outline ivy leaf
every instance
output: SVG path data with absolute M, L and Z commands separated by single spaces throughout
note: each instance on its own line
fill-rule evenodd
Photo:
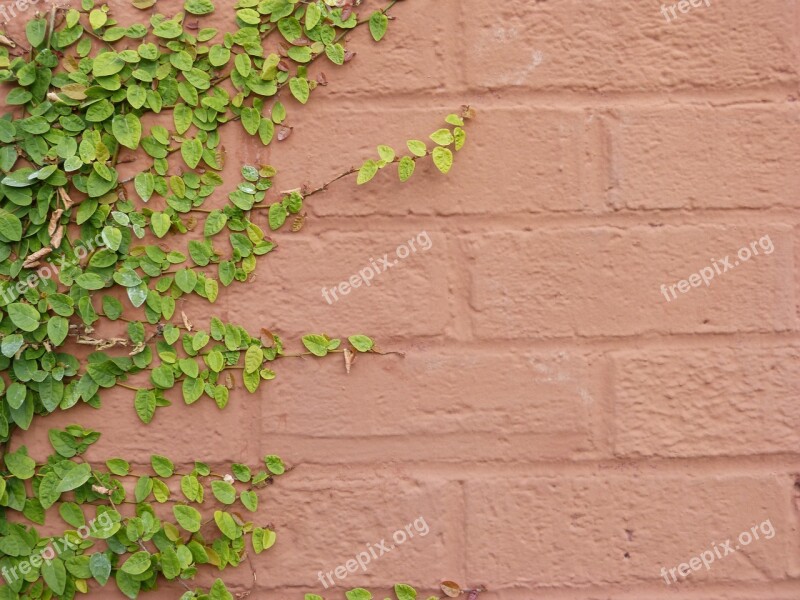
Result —
M 432 156 L 434 164 L 443 174 L 447 174 L 451 169 L 453 162 L 453 154 L 451 150 L 442 147 L 438 147 L 433 150 Z
M 59 513 L 63 520 L 75 528 L 85 525 L 85 517 L 80 507 L 75 502 L 64 502 L 59 508 Z
M 59 346 L 63 343 L 67 336 L 69 331 L 69 322 L 65 317 L 55 316 L 49 319 L 47 323 L 47 328 L 48 336 L 55 346 Z
M 321 15 L 321 11 L 317 5 L 312 3 L 313 4 L 309 4 L 306 10 L 305 21 L 305 25 L 307 30 L 313 29 L 319 23 Z
M 140 419 L 146 424 L 151 423 L 156 407 L 156 401 L 155 394 L 149 390 L 141 389 L 136 392 L 134 404 L 136 412 Z
M 411 586 L 404 584 L 397 584 L 394 589 L 398 600 L 416 600 L 417 596 L 417 592 Z
M 219 530 L 227 537 L 231 540 L 235 540 L 241 537 L 241 533 L 232 516 L 224 511 L 215 511 L 214 516 L 215 523 L 216 523 Z
M 319 357 L 323 357 L 327 355 L 329 348 L 329 344 L 330 340 L 324 335 L 310 334 L 303 337 L 302 341 L 305 347 L 313 354 Z
M 196 15 L 204 15 L 212 13 L 214 10 L 214 4 L 209 0 L 186 0 L 184 6 L 185 10 L 190 13 Z
M 163 238 L 169 230 L 171 226 L 171 219 L 167 214 L 160 212 L 156 212 L 151 215 L 151 227 L 155 235 L 159 238 Z
M 213 495 L 223 504 L 230 505 L 234 503 L 236 499 L 236 490 L 230 483 L 220 480 L 212 482 L 211 486 Z
M 41 572 L 45 582 L 56 596 L 61 596 L 64 592 L 66 586 L 67 576 L 66 570 L 63 561 L 57 557 L 45 562 L 41 566 Z
M 40 326 L 40 313 L 32 306 L 28 304 L 18 302 L 10 304 L 7 308 L 8 315 L 14 325 L 26 332 L 33 332 Z
M 26 36 L 32 47 L 37 48 L 42 45 L 45 39 L 47 27 L 46 19 L 42 18 L 34 18 L 27 23 L 26 30 Z
M 234 60 L 235 69 L 242 77 L 246 78 L 250 75 L 252 68 L 252 61 L 249 55 L 244 53 L 240 54 L 237 54 Z
M 6 239 L 3 241 L 20 241 L 22 236 L 22 224 L 19 218 L 7 210 L 0 208 L 0 236 Z M 5 179 L 2 183 L 6 184 Z
M 256 493 L 252 491 L 247 490 L 240 493 L 240 500 L 247 509 L 252 512 L 256 512 L 258 507 L 258 497 Z
M 88 481 L 91 475 L 91 466 L 86 463 L 77 464 L 73 462 L 73 465 L 63 478 L 57 487 L 56 490 L 61 493 L 73 490 L 79 487 Z
M 372 600 L 373 596 L 369 591 L 363 588 L 357 588 L 350 590 L 345 593 L 346 600 Z
M 379 164 L 375 161 L 370 159 L 365 162 L 360 169 L 358 173 L 357 180 L 357 184 L 361 185 L 369 181 L 374 178 L 377 173 L 379 169 Z
M 126 63 L 115 51 L 110 51 L 98 55 L 93 61 L 92 72 L 95 77 L 101 77 L 110 76 L 120 72 L 125 67 Z
M 242 125 L 249 135 L 255 135 L 258 131 L 261 120 L 261 115 L 257 109 L 250 107 L 244 107 L 241 112 L 241 117 Z
M 407 147 L 411 153 L 418 157 L 424 157 L 427 153 L 427 147 L 425 142 L 417 140 L 407 140 Z
M 177 505 L 173 507 L 173 513 L 178 523 L 182 528 L 191 533 L 195 533 L 200 530 L 201 522 L 201 515 L 197 510 L 192 507 L 184 505 Z
M 385 36 L 388 26 L 388 17 L 381 11 L 374 11 L 370 17 L 369 22 L 369 28 L 372 36 L 375 41 L 378 42 Z
M 137 174 L 134 180 L 134 186 L 137 193 L 144 202 L 147 202 L 152 196 L 155 186 L 155 179 L 152 173 L 148 172 L 142 172 Z
M 89 563 L 90 572 L 97 582 L 102 586 L 108 581 L 111 573 L 111 564 L 109 558 L 105 553 L 98 552 L 91 555 Z
M 442 146 L 446 146 L 452 144 L 454 141 L 454 137 L 451 131 L 443 128 L 438 130 L 430 135 L 430 140 L 431 139 L 436 143 Z
M 174 472 L 174 463 L 165 457 L 158 455 L 151 455 L 151 466 L 156 474 L 163 478 L 168 478 L 172 476 Z
M 263 352 L 261 348 L 257 346 L 250 346 L 245 355 L 245 373 L 254 373 L 259 369 L 264 359 Z
M 149 552 L 145 551 L 140 551 L 131 555 L 120 567 L 122 571 L 131 575 L 141 575 L 149 569 L 151 565 L 151 556 Z
M 112 120 L 112 132 L 114 136 L 120 144 L 130 149 L 134 150 L 138 148 L 142 133 L 142 128 L 141 123 L 138 117 L 131 113 L 124 115 L 116 114 Z
M 181 154 L 186 164 L 193 169 L 198 165 L 202 157 L 203 151 L 203 144 L 196 138 L 185 140 L 181 146 Z
M 416 164 L 412 158 L 405 156 L 399 161 L 398 168 L 399 178 L 401 182 L 407 181 L 413 174 L 415 170 Z
M 267 455 L 264 460 L 268 470 L 272 473 L 276 475 L 282 475 L 285 471 L 285 464 L 279 456 L 275 455 Z
M 363 335 L 355 335 L 347 338 L 355 349 L 361 352 L 367 352 L 371 350 L 374 346 L 374 341 L 370 337 Z
M 4 461 L 9 472 L 16 478 L 24 480 L 34 477 L 36 464 L 34 460 L 28 456 L 23 446 L 14 453 L 9 453 L 4 456 Z
M 345 48 L 339 43 L 334 44 L 330 44 L 326 45 L 325 49 L 327 57 L 335 64 L 339 65 L 343 65 L 345 61 Z
M 287 217 L 287 210 L 282 203 L 275 203 L 270 206 L 269 211 L 268 219 L 271 230 L 278 230 L 284 223 Z
M 290 90 L 293 96 L 302 104 L 306 104 L 309 98 L 310 92 L 308 81 L 306 78 L 294 77 L 290 79 L 289 84 Z

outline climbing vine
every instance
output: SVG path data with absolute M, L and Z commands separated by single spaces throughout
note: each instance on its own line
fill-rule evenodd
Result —
M 304 185 L 283 193 L 273 191 L 277 171 L 269 165 L 243 165 L 238 185 L 221 199 L 225 155 L 221 131 L 232 124 L 266 146 L 284 141 L 293 131 L 287 106 L 304 105 L 327 78 L 309 76 L 308 65 L 319 59 L 341 66 L 354 56 L 345 46 L 348 32 L 365 24 L 376 42 L 386 35 L 396 0 L 360 18 L 356 1 L 240 0 L 235 7 L 237 30 L 223 33 L 199 22 L 216 11 L 211 0 L 185 0 L 183 11 L 171 17 L 154 12 L 146 24 L 120 25 L 108 5 L 82 0 L 79 8 L 55 8 L 28 21 L 24 41 L 0 34 L 0 80 L 10 87 L 4 101 L 13 111 L 0 118 L 0 438 L 0 569 L 6 584 L 0 588 L 0 599 L 72 597 L 112 581 L 130 599 L 156 587 L 161 579 L 178 581 L 187 589 L 181 600 L 233 598 L 220 579 L 207 591 L 189 586 L 200 566 L 233 567 L 274 545 L 277 535 L 271 526 L 250 521 L 265 488 L 287 469 L 279 456 L 265 456 L 263 465 L 230 464 L 221 474 L 199 461 L 190 472 L 178 472 L 168 456 L 152 455 L 147 473 L 132 469 L 143 457 L 110 458 L 104 463 L 88 462 L 83 455 L 101 434 L 77 425 L 48 432 L 53 453 L 38 463 L 23 446 L 10 450 L 14 433 L 31 428 L 36 418 L 84 403 L 99 409 L 103 389 L 130 389 L 133 409 L 145 425 L 178 396 L 187 404 L 211 400 L 222 410 L 239 384 L 252 394 L 276 376 L 271 363 L 288 356 L 282 338 L 265 328 L 255 332 L 213 316 L 202 326 L 178 307 L 180 300 L 193 295 L 213 304 L 222 289 L 249 282 L 260 258 L 276 249 L 271 233 L 303 228 L 305 201 L 350 174 L 362 185 L 394 164 L 401 182 L 411 177 L 419 160 L 428 158 L 445 174 L 467 138 L 464 127 L 472 109 L 449 115 L 428 142 L 408 140 L 408 155 L 382 144 L 376 156 L 314 188 Z M 359 333 L 342 340 L 314 332 L 301 338 L 307 355 L 343 354 L 348 371 L 355 352 L 379 352 L 372 339 Z M 72 528 L 59 537 L 42 536 L 37 529 L 51 508 Z M 128 177 L 120 173 L 125 164 L 147 157 L 146 167 Z M 156 0 L 132 0 L 137 9 L 157 9 Z M 7 520 L 12 513 L 34 525 Z

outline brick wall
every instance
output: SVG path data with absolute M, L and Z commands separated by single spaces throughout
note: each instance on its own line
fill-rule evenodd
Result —
M 341 586 L 383 588 L 402 580 L 433 593 L 441 578 L 490 588 L 486 600 L 795 600 L 800 597 L 800 483 L 800 338 L 798 334 L 796 241 L 800 202 L 798 75 L 800 19 L 796 0 L 711 0 L 667 22 L 659 2 L 419 0 L 397 3 L 394 23 L 382 46 L 373 47 L 364 28 L 351 37 L 358 57 L 341 70 L 325 69 L 331 83 L 305 107 L 287 102 L 295 131 L 287 141 L 264 150 L 255 139 L 227 135 L 229 186 L 243 162 L 269 162 L 278 168 L 282 189 L 321 182 L 373 154 L 379 142 L 399 147 L 438 128 L 442 116 L 468 102 L 479 111 L 451 174 L 444 178 L 427 164 L 404 186 L 385 172 L 361 189 L 346 181 L 313 198 L 303 232 L 276 236 L 280 249 L 259 267 L 255 283 L 221 293 L 216 310 L 224 318 L 267 327 L 293 340 L 310 331 L 370 334 L 396 355 L 359 357 L 350 376 L 337 359 L 280 363 L 278 379 L 258 398 L 236 393 L 224 413 L 209 405 L 167 408 L 147 429 L 139 426 L 128 396 L 106 402 L 103 412 L 75 409 L 47 424 L 79 422 L 105 432 L 94 456 L 167 450 L 177 461 L 256 462 L 266 453 L 278 453 L 296 468 L 263 499 L 260 517 L 277 527 L 279 544 L 255 560 L 256 586 L 247 565 L 224 576 L 256 599 L 301 598 L 304 592 L 326 594 L 316 574 L 333 569 L 421 516 L 430 528 L 341 582 Z M 320 294 L 424 231 L 433 244 L 331 305 Z M 752 543 L 669 586 L 661 574 L 769 519 L 775 535 Z M 775 251 L 758 255 L 668 301 L 660 286 L 672 285 L 767 235 Z M 181 308 L 201 321 L 208 307 L 191 301 Z M 177 586 L 152 597 L 177 597 Z

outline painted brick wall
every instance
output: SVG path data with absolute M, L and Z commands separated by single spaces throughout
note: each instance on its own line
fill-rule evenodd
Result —
M 278 528 L 278 545 L 255 560 L 256 582 L 246 565 L 225 577 L 256 599 L 302 598 L 304 592 L 327 594 L 317 578 L 421 516 L 430 527 L 339 584 L 383 588 L 402 580 L 433 593 L 441 578 L 490 588 L 480 600 L 797 600 L 800 596 L 800 344 L 797 297 L 800 202 L 798 71 L 800 19 L 796 0 L 705 0 L 674 17 L 656 1 L 577 0 L 490 2 L 483 0 L 406 0 L 393 9 L 396 19 L 384 43 L 373 47 L 364 28 L 351 36 L 358 57 L 341 70 L 325 69 L 331 82 L 304 108 L 289 101 L 294 134 L 265 151 L 257 140 L 226 133 L 229 187 L 243 162 L 273 163 L 283 189 L 319 183 L 370 156 L 380 142 L 398 147 L 437 128 L 443 115 L 468 102 L 479 111 L 452 172 L 444 178 L 427 164 L 404 186 L 384 172 L 363 189 L 346 180 L 310 202 L 308 223 L 301 233 L 275 236 L 281 248 L 260 266 L 253 284 L 222 293 L 215 310 L 224 318 L 274 330 L 290 340 L 312 330 L 341 335 L 363 331 L 400 355 L 360 357 L 349 376 L 337 360 L 282 362 L 277 380 L 258 399 L 236 392 L 224 413 L 209 405 L 167 408 L 147 429 L 139 425 L 128 396 L 106 400 L 104 411 L 77 409 L 50 419 L 47 428 L 77 421 L 104 432 L 93 457 L 166 451 L 178 461 L 250 462 L 276 452 L 296 468 L 269 491 L 259 517 Z M 320 294 L 424 232 L 432 244 L 331 305 Z M 729 540 L 742 548 L 669 585 L 661 574 Z M 769 520 L 775 536 L 740 545 L 737 535 Z M 715 278 L 697 287 L 669 288 L 710 266 Z M 209 311 L 202 302 L 180 307 L 200 322 Z M 734 265 L 740 247 L 758 248 L 759 255 Z M 173 585 L 152 598 L 176 598 L 182 588 Z M 34 448 L 47 429 L 42 425 L 25 440 Z

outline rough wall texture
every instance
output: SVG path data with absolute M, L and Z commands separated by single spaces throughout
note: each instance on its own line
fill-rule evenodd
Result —
M 467 102 L 479 110 L 463 150 L 448 178 L 426 165 L 403 187 L 385 172 L 363 189 L 343 181 L 311 203 L 308 223 L 301 233 L 276 236 L 281 249 L 260 265 L 255 283 L 221 294 L 216 310 L 224 318 L 274 330 L 292 340 L 309 331 L 366 332 L 404 355 L 360 357 L 349 377 L 338 360 L 282 362 L 278 379 L 258 399 L 237 393 L 224 413 L 209 405 L 165 409 L 149 427 L 139 426 L 130 397 L 106 398 L 104 410 L 78 409 L 49 420 L 48 427 L 77 421 L 104 431 L 93 457 L 165 451 L 179 461 L 258 462 L 265 453 L 278 453 L 296 468 L 267 494 L 260 516 L 278 527 L 279 544 L 254 562 L 257 582 L 246 565 L 225 578 L 259 599 L 301 598 L 305 591 L 328 595 L 317 578 L 420 518 L 430 527 L 338 584 L 382 588 L 403 580 L 431 592 L 442 578 L 490 588 L 480 600 L 668 600 L 795 600 L 800 597 L 800 341 L 797 304 L 800 153 L 798 86 L 799 4 L 793 0 L 694 0 L 685 13 L 649 0 L 622 3 L 605 0 L 410 0 L 398 3 L 388 38 L 376 48 L 363 28 L 351 37 L 358 57 L 341 70 L 326 69 L 331 84 L 302 109 L 292 101 L 294 134 L 265 152 L 256 139 L 227 138 L 230 186 L 242 162 L 270 162 L 278 168 L 284 188 L 323 181 L 372 154 L 379 142 L 399 146 L 438 127 L 441 116 Z M 426 233 L 431 244 L 331 305 L 321 295 L 385 254 Z M 668 571 L 725 545 L 712 563 L 674 581 Z M 181 307 L 200 321 L 209 309 L 199 302 Z M 25 440 L 32 446 L 45 443 L 42 425 Z M 182 591 L 176 585 L 152 597 L 174 598 Z

